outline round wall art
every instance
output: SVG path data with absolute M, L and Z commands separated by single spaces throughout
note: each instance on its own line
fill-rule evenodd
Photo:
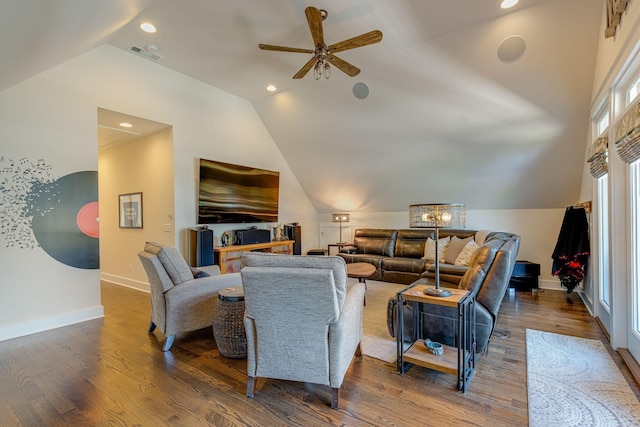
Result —
M 99 269 L 98 191 L 96 171 L 81 171 L 64 176 L 48 184 L 50 191 L 38 191 L 31 204 L 32 220 L 32 231 L 38 243 L 45 252 L 56 260 L 69 266 L 86 269 Z

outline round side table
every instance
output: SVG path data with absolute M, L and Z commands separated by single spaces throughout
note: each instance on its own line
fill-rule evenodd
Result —
M 218 293 L 219 301 L 214 314 L 213 327 L 214 337 L 219 350 L 222 355 L 229 358 L 246 358 L 247 354 L 247 347 L 246 334 L 243 321 L 245 308 L 243 288 L 240 286 L 223 288 Z
M 373 275 L 376 271 L 376 267 L 371 264 L 364 262 L 357 262 L 355 263 L 348 263 L 346 268 L 348 277 L 354 278 L 358 278 L 358 281 L 365 284 L 365 290 L 367 287 L 366 281 L 365 279 Z M 364 304 L 366 307 L 366 297 L 365 295 Z
M 354 278 L 358 278 L 360 283 L 365 283 L 366 288 L 366 281 L 365 279 L 373 275 L 376 271 L 376 267 L 371 264 L 364 262 L 358 262 L 354 263 L 347 263 L 347 273 L 348 277 Z

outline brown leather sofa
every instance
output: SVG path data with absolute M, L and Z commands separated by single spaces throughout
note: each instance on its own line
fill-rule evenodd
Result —
M 347 263 L 364 262 L 372 264 L 376 267 L 376 272 L 369 279 L 404 284 L 409 284 L 423 277 L 434 277 L 435 265 L 423 259 L 425 251 L 425 244 L 428 238 L 435 239 L 435 230 L 431 229 L 357 229 L 355 232 L 353 246 L 343 249 L 339 254 Z M 440 263 L 440 273 L 441 281 L 447 281 L 457 285 L 463 275 L 467 272 L 467 267 L 444 263 Z M 454 237 L 465 238 L 476 235 L 477 230 L 457 229 L 441 229 L 438 237 Z M 487 238 L 493 234 L 489 233 Z

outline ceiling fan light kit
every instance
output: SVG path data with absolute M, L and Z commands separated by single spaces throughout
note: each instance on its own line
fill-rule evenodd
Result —
M 301 79 L 313 68 L 314 70 L 313 75 L 315 80 L 319 80 L 322 77 L 329 79 L 331 75 L 331 68 L 330 64 L 352 77 L 356 76 L 360 73 L 360 69 L 336 56 L 334 53 L 369 45 L 382 41 L 382 32 L 378 30 L 374 30 L 328 46 L 325 43 L 322 22 L 328 15 L 326 11 L 312 7 L 306 7 L 305 13 L 314 44 L 314 49 L 305 49 L 263 44 L 259 44 L 260 49 L 286 52 L 303 53 L 309 53 L 313 55 L 308 61 L 293 77 L 295 79 Z
M 319 80 L 323 75 L 325 79 L 329 79 L 331 75 L 331 69 L 329 63 L 324 59 L 322 59 L 317 61 L 314 67 L 314 78 L 315 80 Z

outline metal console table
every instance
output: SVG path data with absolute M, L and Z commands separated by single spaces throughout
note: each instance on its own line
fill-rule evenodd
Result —
M 431 286 L 427 284 L 426 279 L 420 279 L 397 294 L 397 306 L 398 313 L 403 313 L 404 301 L 412 302 L 414 336 L 406 349 L 403 341 L 405 325 L 404 314 L 398 315 L 397 348 L 397 371 L 402 375 L 414 364 L 447 373 L 457 375 L 457 388 L 465 394 L 475 371 L 475 350 L 476 346 L 475 331 L 475 298 L 468 291 L 459 289 L 451 289 L 452 295 L 448 297 L 435 297 L 424 294 L 424 289 Z M 431 354 L 423 342 L 422 331 L 423 316 L 421 308 L 423 304 L 434 305 L 456 308 L 458 312 L 458 336 L 456 347 L 445 345 L 443 354 L 439 355 Z

